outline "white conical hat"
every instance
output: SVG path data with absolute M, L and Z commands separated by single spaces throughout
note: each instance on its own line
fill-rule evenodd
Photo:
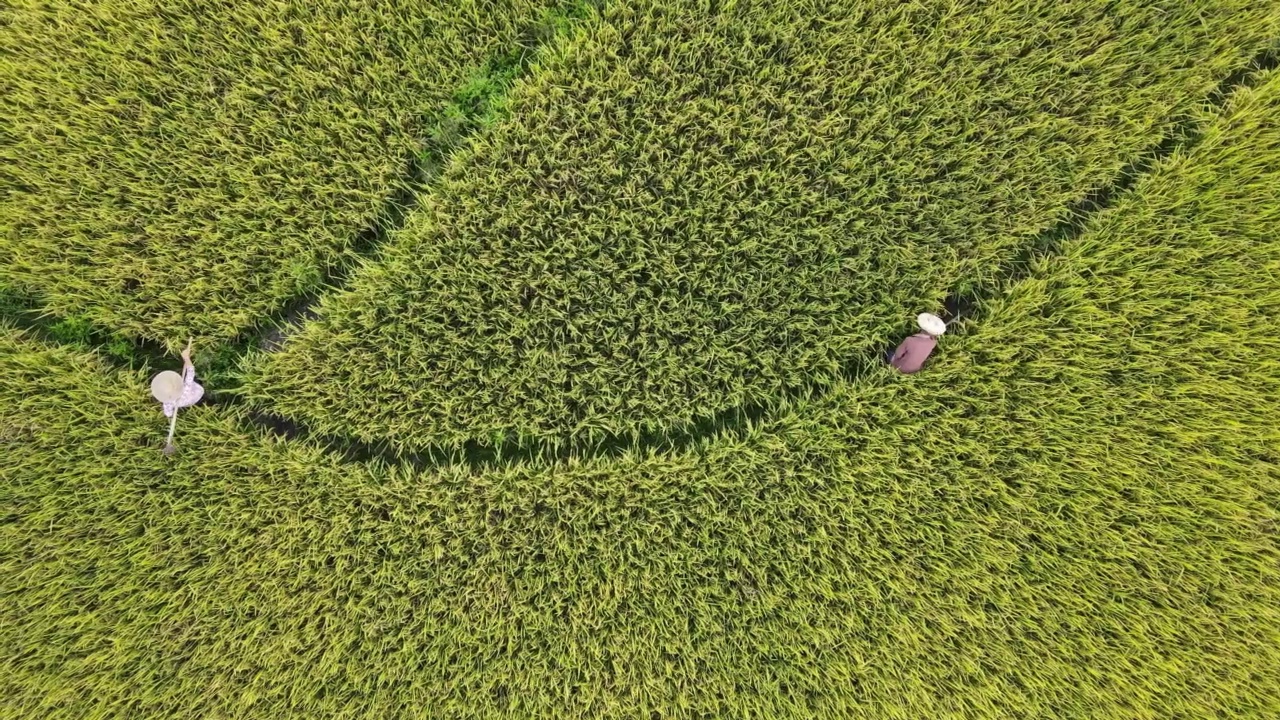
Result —
M 183 394 L 183 379 L 181 375 L 171 370 L 159 372 L 151 381 L 151 391 L 154 398 L 163 403 L 176 403 Z
M 931 335 L 938 336 L 945 334 L 947 326 L 945 322 L 939 317 L 930 313 L 922 313 L 917 316 L 917 321 L 920 328 Z

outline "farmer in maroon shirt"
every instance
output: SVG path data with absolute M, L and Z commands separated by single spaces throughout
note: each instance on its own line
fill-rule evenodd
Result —
M 922 313 L 916 319 L 923 332 L 908 337 L 902 343 L 889 357 L 889 364 L 907 375 L 919 371 L 936 346 L 938 337 L 946 332 L 946 324 L 941 318 L 929 313 Z

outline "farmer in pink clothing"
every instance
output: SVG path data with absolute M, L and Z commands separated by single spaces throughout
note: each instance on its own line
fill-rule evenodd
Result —
M 176 450 L 173 440 L 179 408 L 190 407 L 199 401 L 204 393 L 204 387 L 195 381 L 195 368 L 191 359 L 192 345 L 190 340 L 181 354 L 183 361 L 183 371 L 182 375 L 170 370 L 163 371 L 155 376 L 150 383 L 153 397 L 162 403 L 162 410 L 165 416 L 170 419 L 169 432 L 164 452 L 165 455 L 172 455 Z
M 923 313 L 917 316 L 917 321 L 922 331 L 905 339 L 901 344 L 888 358 L 888 363 L 906 375 L 919 371 L 936 346 L 938 337 L 946 332 L 946 324 L 941 318 L 929 313 Z

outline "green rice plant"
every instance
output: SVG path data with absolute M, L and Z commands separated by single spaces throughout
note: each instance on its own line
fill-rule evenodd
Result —
M 0 282 L 40 299 L 53 315 L 85 317 L 103 330 L 180 346 L 193 334 L 208 344 L 242 334 L 301 294 L 317 290 L 328 270 L 354 262 L 361 233 L 379 222 L 393 198 L 403 195 L 411 158 L 421 150 L 428 124 L 490 57 L 527 46 L 551 0 L 447 0 L 222 2 L 215 0 L 15 0 L 2 11 L 0 52 Z
M 319 431 L 409 449 L 480 441 L 575 446 L 611 437 L 680 431 L 730 408 L 775 404 L 799 388 L 830 385 L 850 358 L 870 356 L 901 335 L 916 312 L 939 309 L 946 294 L 991 286 L 1005 263 L 1164 136 L 1224 78 L 1278 35 L 1275 3 L 1051 3 L 749 2 L 726 4 L 662 0 L 616 4 L 541 61 L 538 72 L 509 96 L 510 118 L 469 144 L 378 260 L 320 305 L 320 317 L 290 338 L 283 352 L 246 362 L 243 397 Z
M 0 284 L 0 318 L 19 327 L 33 328 L 53 342 L 69 345 L 77 345 L 87 349 L 96 349 L 118 362 L 140 367 L 152 359 L 154 348 L 140 348 L 128 338 L 120 334 L 103 332 L 101 328 L 95 327 L 86 317 L 79 315 L 57 318 L 43 314 L 35 301 Z M 227 368 L 232 366 L 234 359 L 222 358 L 220 367 Z
M 912 718 L 958 717 L 1271 717 L 1280 705 L 1280 291 L 1280 72 L 1236 95 L 1219 118 L 1204 116 L 1201 142 L 1161 163 L 1058 255 L 1037 261 L 1028 279 L 1009 285 L 917 376 L 882 369 L 739 432 L 708 438 L 689 450 L 487 468 L 426 469 L 340 462 L 305 443 L 278 441 L 244 430 L 229 408 L 195 407 L 184 420 L 177 457 L 160 455 L 166 425 L 140 373 L 114 372 L 84 351 L 42 345 L 0 329 L 0 715 L 13 718 L 158 717 L 598 718 L 627 717 Z

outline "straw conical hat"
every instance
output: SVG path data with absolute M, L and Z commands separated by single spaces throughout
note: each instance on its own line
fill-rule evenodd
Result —
M 154 398 L 163 403 L 176 403 L 182 395 L 183 389 L 183 378 L 177 372 L 166 370 L 155 375 L 151 381 L 151 391 Z
M 930 313 L 922 313 L 917 316 L 917 321 L 920 328 L 931 335 L 939 336 L 944 334 L 947 327 L 945 322 L 937 316 Z

